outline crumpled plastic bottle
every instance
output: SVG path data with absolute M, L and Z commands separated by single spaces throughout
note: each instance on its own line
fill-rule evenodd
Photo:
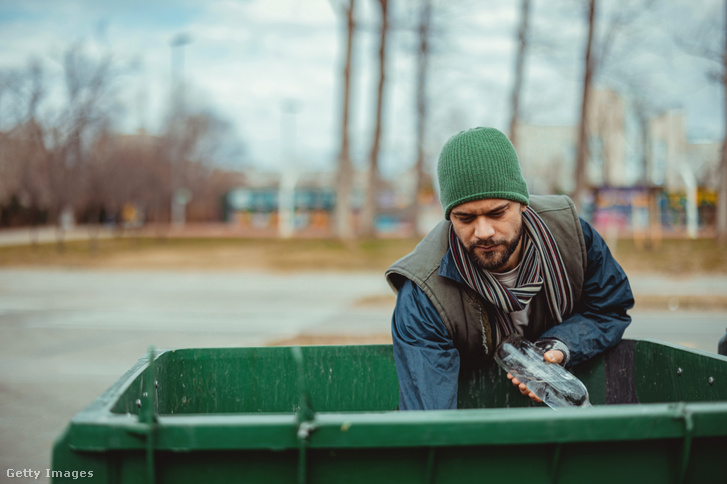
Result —
M 553 409 L 579 407 L 584 408 L 591 407 L 587 389 L 583 383 L 559 364 L 545 362 L 544 357 L 545 351 L 516 334 L 512 334 L 502 341 L 495 353 L 495 359 L 499 366 L 526 385 L 528 389 Z

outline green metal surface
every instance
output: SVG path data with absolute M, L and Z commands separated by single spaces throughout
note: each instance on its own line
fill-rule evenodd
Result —
M 637 390 L 639 402 L 646 403 L 681 401 L 727 401 L 727 357 L 707 354 L 677 346 L 645 340 L 637 343 L 637 351 L 634 356 L 634 372 L 637 376 Z
M 298 369 L 290 347 L 266 347 L 258 348 L 183 349 L 161 353 L 155 377 L 159 384 L 157 391 L 157 415 L 179 414 L 270 413 L 296 412 L 299 408 Z M 348 411 L 395 410 L 398 404 L 398 387 L 391 346 L 383 345 L 358 346 L 302 347 L 301 351 L 305 366 L 304 373 L 310 387 L 311 403 L 316 411 Z M 111 409 L 113 413 L 139 414 L 138 400 L 144 391 L 146 374 L 138 374 Z
M 522 397 L 495 365 L 461 380 L 458 411 L 397 412 L 398 390 L 391 345 L 353 346 L 193 349 L 161 352 L 143 359 L 99 399 L 73 419 L 54 447 L 53 469 L 94 471 L 84 482 L 129 483 L 243 482 L 248 483 L 421 483 L 502 482 L 557 483 L 640 482 L 678 483 L 725 482 L 723 459 L 727 452 L 727 358 L 649 341 L 631 341 L 573 370 L 589 389 L 594 408 L 555 411 Z

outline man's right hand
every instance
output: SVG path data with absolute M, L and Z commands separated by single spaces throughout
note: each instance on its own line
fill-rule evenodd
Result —
M 542 403 L 542 400 L 529 390 L 525 384 L 521 382 L 511 374 L 507 372 L 507 378 L 511 380 L 513 384 L 518 388 L 522 395 L 528 396 L 532 400 L 537 403 Z M 544 360 L 549 363 L 560 364 L 566 356 L 560 350 L 552 350 L 544 353 Z

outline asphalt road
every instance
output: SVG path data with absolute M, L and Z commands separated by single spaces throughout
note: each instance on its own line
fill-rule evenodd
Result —
M 52 443 L 72 416 L 102 393 L 142 356 L 150 345 L 162 348 L 245 346 L 265 345 L 301 334 L 363 336 L 388 333 L 392 305 L 387 285 L 379 273 L 330 274 L 310 273 L 287 275 L 246 273 L 34 270 L 0 270 L 0 473 L 0 482 L 48 482 L 42 477 L 49 466 Z M 654 338 L 713 352 L 727 325 L 727 312 L 690 312 L 678 310 L 632 313 L 634 321 L 625 336 L 636 338 Z M 635 294 L 671 295 L 706 294 L 727 295 L 727 276 L 681 280 L 653 277 L 631 277 Z M 7 470 L 42 470 L 40 479 L 8 477 Z

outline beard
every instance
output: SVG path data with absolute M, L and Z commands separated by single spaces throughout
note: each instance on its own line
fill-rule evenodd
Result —
M 511 240 L 503 239 L 490 239 L 486 240 L 478 239 L 470 243 L 467 249 L 470 258 L 479 269 L 489 272 L 496 272 L 508 262 L 510 258 L 516 250 L 523 236 L 523 227 L 521 223 L 516 235 Z M 476 247 L 491 247 L 498 246 L 497 249 L 491 252 L 483 252 L 477 253 Z

